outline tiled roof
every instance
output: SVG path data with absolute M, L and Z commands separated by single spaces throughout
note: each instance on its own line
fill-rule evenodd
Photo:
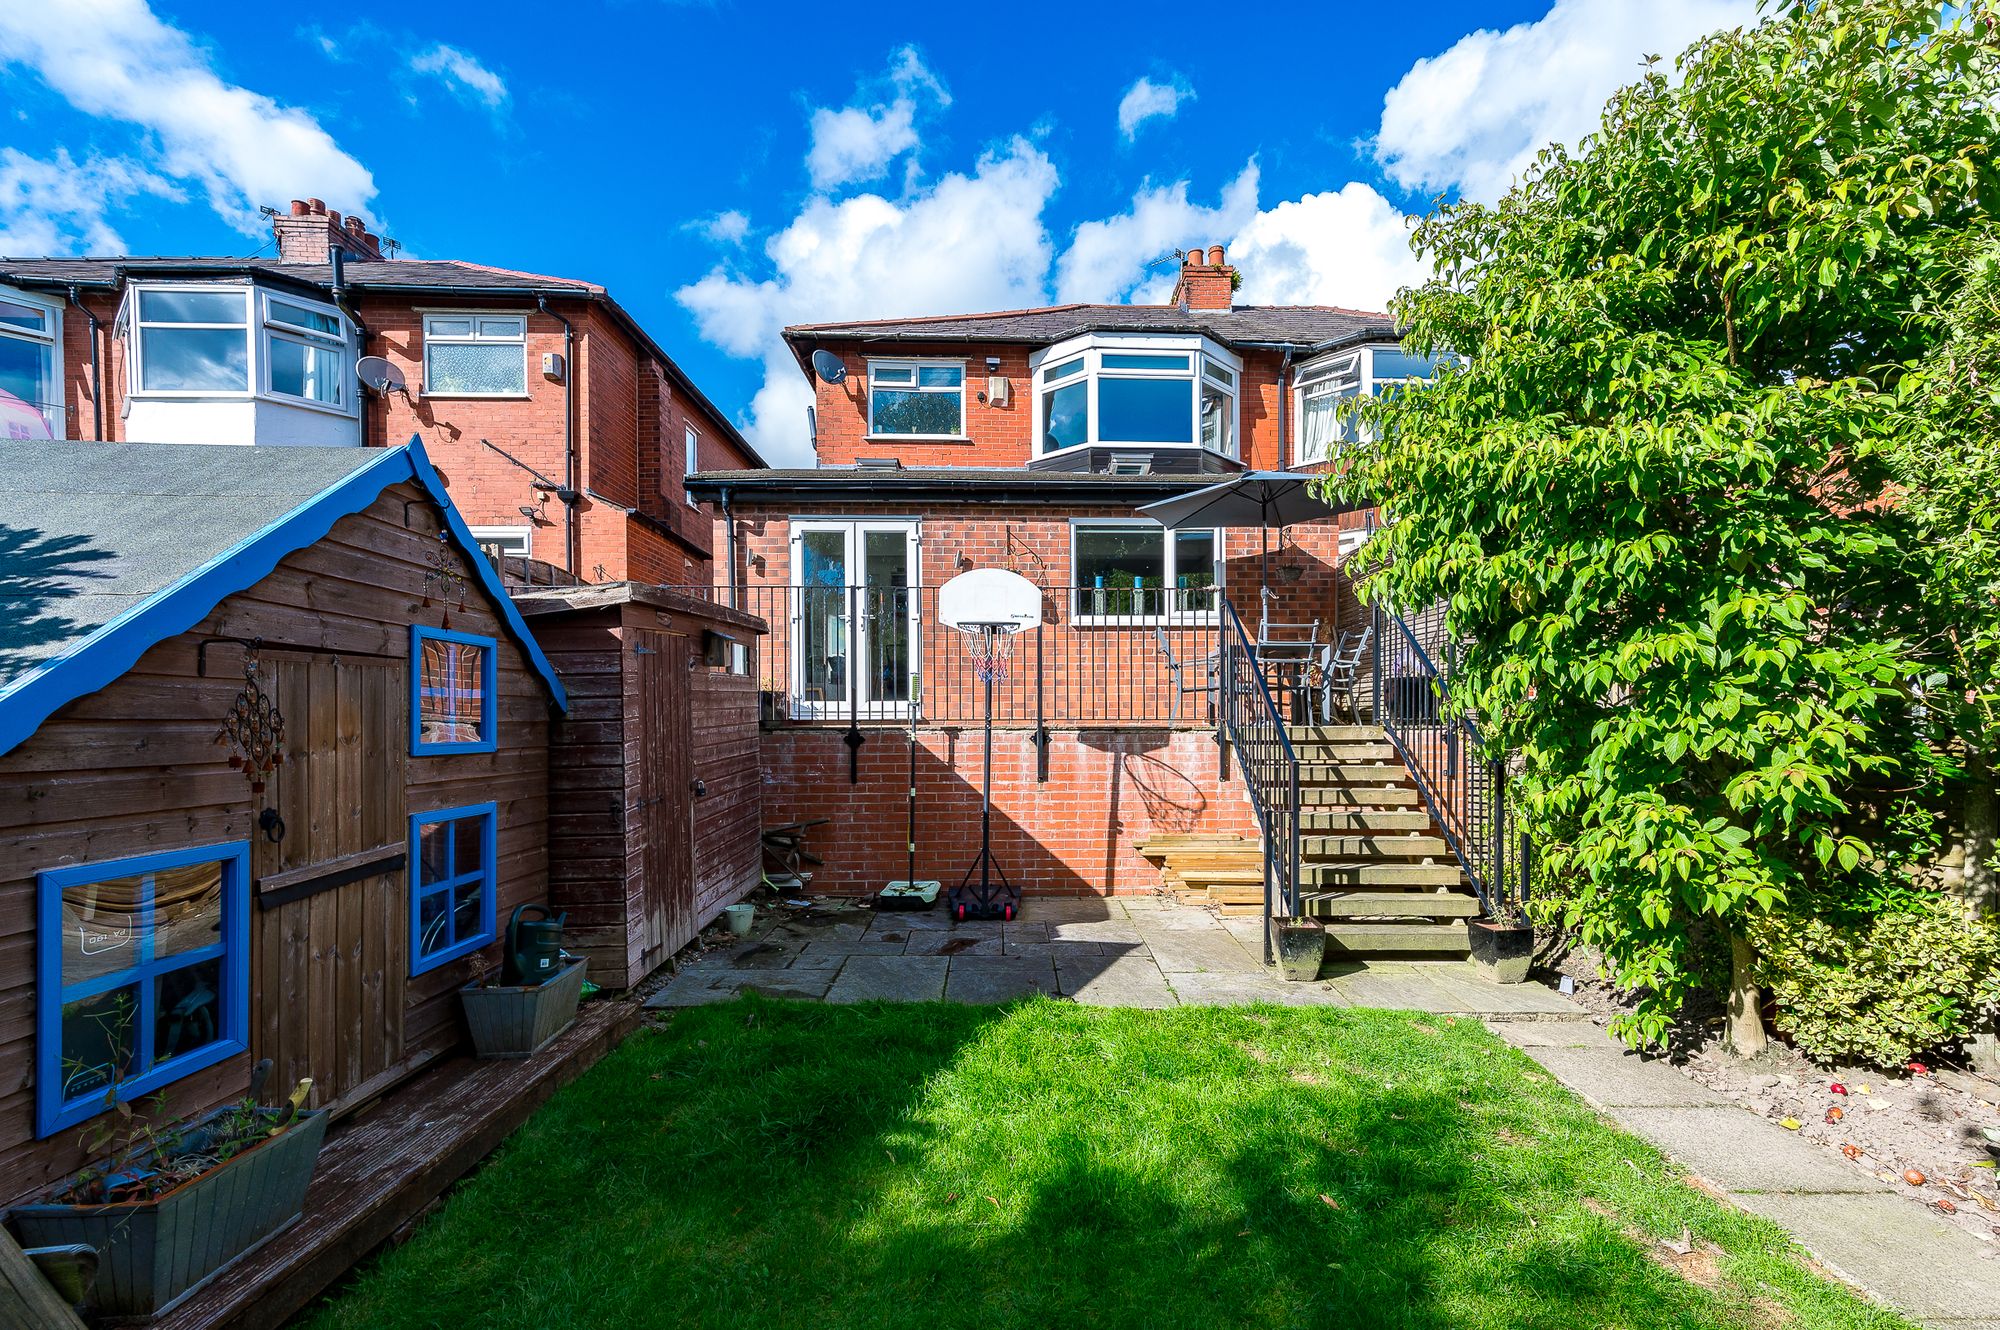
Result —
M 1202 333 L 1226 344 L 1269 343 L 1308 348 L 1351 340 L 1395 336 L 1395 325 L 1387 314 L 1325 306 L 1244 306 L 1225 311 L 1184 310 L 1176 306 L 1072 304 L 1024 310 L 936 317 L 799 325 L 784 330 L 796 350 L 827 341 L 952 341 L 1050 344 L 1084 332 L 1103 331 Z

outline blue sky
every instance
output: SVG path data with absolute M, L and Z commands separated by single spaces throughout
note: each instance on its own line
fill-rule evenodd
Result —
M 1147 266 L 1185 243 L 1224 243 L 1245 272 L 1245 300 L 1377 307 L 1423 271 L 1407 253 L 1404 219 L 1441 190 L 1490 199 L 1542 142 L 1575 140 L 1645 52 L 1674 53 L 1706 30 L 1752 19 L 1750 0 L 1495 0 L 1410 7 L 1182 5 L 949 8 L 595 0 L 328 7 L 321 21 L 274 20 L 283 7 L 153 0 L 37 0 L 0 9 L 0 253 L 253 253 L 269 236 L 254 207 L 308 194 L 362 215 L 413 253 L 585 278 L 607 285 L 775 459 L 801 462 L 804 387 L 775 337 L 784 323 L 1008 307 L 1057 299 L 1157 300 L 1172 268 Z

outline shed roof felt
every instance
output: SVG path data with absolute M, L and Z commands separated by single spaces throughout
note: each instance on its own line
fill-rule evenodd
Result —
M 323 538 L 339 518 L 364 510 L 390 485 L 414 481 L 438 504 L 448 532 L 557 706 L 567 707 L 564 689 L 460 517 L 415 439 L 408 446 L 380 449 L 45 442 L 0 442 L 0 470 L 13 477 L 15 519 L 0 520 L 0 753 L 12 750 L 66 702 L 102 688 L 129 670 L 149 647 L 196 626 L 226 597 L 261 582 L 286 556 Z

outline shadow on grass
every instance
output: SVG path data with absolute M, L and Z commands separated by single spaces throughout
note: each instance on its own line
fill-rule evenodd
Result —
M 1363 1011 L 1190 1008 L 1161 1012 L 1093 1010 L 1042 1000 L 1009 1008 L 797 1006 L 752 998 L 677 1014 L 665 1030 L 638 1035 L 544 1110 L 406 1246 L 390 1253 L 308 1322 L 314 1329 L 426 1327 L 1113 1327 L 1330 1326 L 1687 1327 L 1899 1324 L 1803 1271 L 1770 1227 L 1721 1209 L 1664 1174 L 1658 1158 L 1602 1124 L 1473 1023 Z M 1679 1235 L 1684 1227 L 1728 1249 L 1713 1288 L 1663 1269 L 1629 1234 Z

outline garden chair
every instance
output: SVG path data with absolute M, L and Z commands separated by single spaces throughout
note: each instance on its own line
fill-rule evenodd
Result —
M 1318 671 L 1319 705 L 1318 723 L 1327 724 L 1333 721 L 1333 701 L 1336 695 L 1345 697 L 1348 714 L 1358 722 L 1359 714 L 1355 694 L 1359 665 L 1369 649 L 1374 630 L 1371 624 L 1359 633 L 1341 632 L 1337 644 L 1322 648 Z
M 1294 716 L 1305 707 L 1306 676 L 1322 650 L 1317 636 L 1321 621 L 1316 616 L 1308 623 L 1284 623 L 1271 621 L 1267 603 L 1260 617 L 1255 652 L 1260 670 L 1275 694 L 1291 696 Z
M 1207 705 L 1207 720 L 1212 723 L 1215 718 L 1215 705 L 1219 682 L 1217 658 L 1212 653 L 1201 662 L 1179 660 L 1175 654 L 1172 642 L 1164 625 L 1155 625 L 1156 644 L 1169 676 L 1171 692 L 1169 697 L 1170 723 L 1178 723 L 1181 716 L 1182 698 L 1190 693 L 1205 697 Z M 1202 675 L 1190 683 L 1189 674 L 1198 668 L 1202 671 Z

